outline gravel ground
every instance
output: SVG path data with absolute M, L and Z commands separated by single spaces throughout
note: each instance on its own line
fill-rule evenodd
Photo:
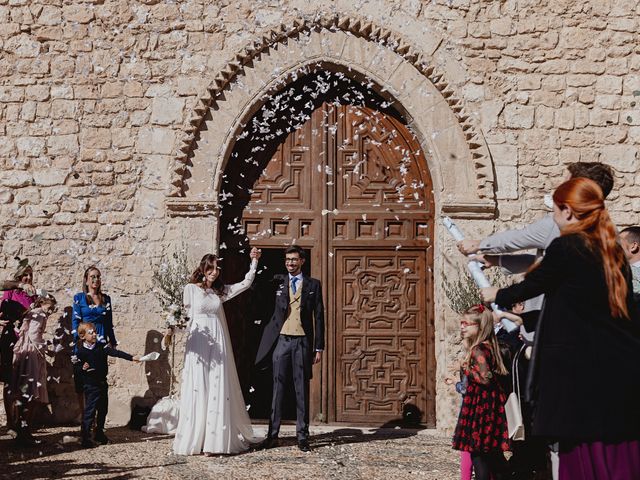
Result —
M 450 439 L 431 430 L 367 429 L 356 427 L 311 427 L 311 453 L 303 453 L 297 449 L 293 426 L 285 426 L 281 433 L 283 444 L 278 448 L 229 456 L 178 456 L 171 453 L 171 437 L 146 434 L 121 427 L 107 429 L 107 434 L 113 443 L 88 450 L 81 450 L 77 442 L 65 442 L 65 437 L 78 436 L 78 427 L 42 428 L 34 435 L 44 443 L 36 447 L 18 448 L 4 427 L 0 431 L 0 478 L 28 480 L 33 479 L 155 479 L 262 479 L 415 479 L 452 480 L 458 478 L 458 454 L 450 448 Z

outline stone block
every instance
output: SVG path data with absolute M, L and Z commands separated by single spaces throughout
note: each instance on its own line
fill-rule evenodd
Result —
M 537 74 L 531 74 L 527 75 L 519 75 L 518 80 L 518 89 L 522 91 L 523 90 L 537 90 L 541 88 L 542 76 Z
M 14 202 L 20 205 L 27 204 L 38 204 L 42 201 L 42 197 L 40 193 L 40 188 L 31 186 L 35 184 L 32 179 L 30 183 L 26 188 L 22 188 L 14 192 L 15 196 Z
M 8 52 L 23 58 L 35 58 L 41 53 L 41 44 L 35 38 L 30 35 L 25 34 L 21 34 L 12 37 L 5 41 L 3 49 Z
M 0 172 L 0 186 L 7 187 L 19 188 L 28 186 L 32 185 L 33 179 L 32 174 L 28 172 L 24 171 L 9 170 Z
M 176 94 L 179 96 L 197 96 L 208 86 L 209 82 L 201 78 L 195 77 L 184 76 L 180 76 L 177 81 L 176 90 Z
M 17 152 L 15 140 L 13 138 L 5 137 L 0 142 L 0 158 L 7 158 L 16 154 L 16 150 Z
M 120 147 L 118 148 L 126 147 L 130 147 L 134 146 L 135 142 L 135 134 L 133 133 L 131 128 L 111 128 L 112 136 L 112 142 L 114 147 Z
M 99 89 L 97 85 L 76 85 L 73 87 L 74 93 L 74 98 L 79 99 L 97 99 L 101 97 L 100 94 Z
M 11 190 L 3 188 L 4 189 L 0 189 L 0 204 L 8 204 L 12 202 L 14 198 L 14 196 Z
M 621 119 L 621 123 L 629 125 L 640 125 L 640 110 L 636 109 L 632 110 L 628 110 L 620 112 Z
M 76 217 L 73 213 L 67 212 L 61 212 L 53 215 L 52 219 L 54 224 L 67 225 L 73 225 L 76 221 Z
M 142 173 L 141 186 L 145 187 L 145 189 L 154 190 L 162 190 L 166 189 L 170 179 L 169 168 L 172 163 L 172 156 L 150 155 L 145 160 L 144 165 L 144 169 Z
M 559 109 L 555 112 L 555 126 L 560 129 L 566 130 L 570 130 L 574 128 L 574 111 L 572 107 L 567 107 Z
M 518 149 L 515 145 L 500 144 L 498 145 L 489 145 L 489 149 L 495 165 L 506 166 L 518 166 Z
M 605 126 L 617 124 L 619 116 L 618 112 L 614 111 L 606 110 L 596 107 L 591 110 L 589 116 L 589 124 L 595 126 Z
M 497 186 L 496 197 L 499 199 L 518 199 L 518 171 L 517 167 L 513 166 L 499 165 L 501 166 L 496 165 L 495 169 L 496 173 L 496 182 Z
M 586 87 L 594 85 L 597 77 L 592 76 L 594 75 L 572 74 L 568 74 L 570 75 L 566 75 L 566 81 L 568 86 L 573 87 Z
M 69 188 L 65 185 L 60 185 L 56 186 L 52 186 L 47 188 L 39 188 L 41 195 L 43 203 L 60 205 L 64 198 L 68 196 L 69 192 Z
M 137 81 L 129 81 L 124 84 L 123 88 L 123 92 L 126 97 L 142 97 L 144 93 L 144 89 L 142 83 Z
M 605 73 L 605 66 L 604 62 L 597 62 L 586 60 L 577 60 L 570 63 L 570 68 L 572 73 L 593 74 L 600 75 Z
M 61 208 L 62 212 L 69 212 L 78 213 L 87 212 L 89 205 L 88 200 L 84 199 L 74 199 L 68 198 L 62 201 Z
M 536 127 L 547 129 L 552 128 L 554 124 L 555 109 L 542 105 L 536 107 L 535 119 L 535 123 Z
M 621 102 L 622 98 L 620 95 L 614 95 L 600 94 L 595 96 L 595 105 L 601 108 L 611 110 L 619 110 L 621 106 Z
M 507 17 L 496 19 L 490 21 L 490 30 L 491 34 L 503 36 L 510 36 L 516 32 L 516 27 L 511 18 Z
M 92 149 L 105 149 L 111 147 L 111 131 L 107 128 L 81 128 L 80 143 L 83 148 Z
M 69 119 L 74 119 L 77 107 L 77 103 L 72 100 L 67 100 L 57 99 L 52 101 L 51 106 L 51 117 L 55 119 L 60 119 L 64 118 Z
M 171 86 L 167 84 L 163 83 L 153 84 L 148 87 L 145 93 L 145 97 L 168 97 L 171 93 Z
M 92 174 L 92 184 L 100 186 L 110 186 L 114 185 L 114 172 L 97 172 Z
M 139 130 L 137 146 L 139 153 L 156 154 L 173 154 L 176 138 L 175 132 L 167 128 L 142 128 Z
M 25 94 L 25 89 L 17 87 L 4 86 L 0 88 L 0 103 L 19 102 L 23 101 Z
M 37 19 L 37 24 L 51 26 L 60 24 L 62 19 L 62 13 L 59 7 L 51 5 L 45 5 L 42 9 Z
M 70 134 L 68 135 L 60 135 L 50 136 L 47 140 L 47 153 L 50 155 L 72 155 L 78 153 L 79 149 L 78 139 L 76 134 Z
M 533 127 L 535 115 L 535 107 L 516 104 L 510 104 L 505 107 L 503 114 L 503 119 L 505 127 L 512 128 L 527 129 Z
M 183 114 L 185 103 L 184 99 L 155 97 L 153 101 L 151 119 L 152 123 L 160 125 L 180 124 L 183 120 Z
M 64 18 L 67 22 L 73 23 L 86 24 L 95 19 L 94 10 L 90 4 L 84 3 L 77 3 L 79 4 L 64 5 L 63 8 L 62 14 Z
M 108 82 L 103 84 L 101 88 L 101 98 L 118 98 L 122 96 L 123 92 L 123 82 Z
M 636 146 L 628 145 L 612 145 L 601 148 L 602 161 L 612 166 L 617 172 L 628 173 L 635 173 L 638 169 L 638 149 Z
M 569 72 L 569 62 L 562 60 L 554 60 L 548 60 L 541 64 L 537 70 L 538 73 L 547 74 L 564 74 Z M 581 73 L 580 71 L 576 73 Z
M 129 212 L 107 212 L 99 215 L 98 218 L 98 223 L 105 225 L 125 225 L 132 214 Z
M 38 101 L 40 102 L 48 100 L 50 96 L 49 92 L 50 92 L 49 86 L 45 85 L 32 85 L 25 88 L 25 98 L 28 100 Z
M 51 86 L 51 98 L 56 99 L 67 99 L 65 100 L 73 99 L 73 86 L 64 84 L 62 85 L 55 85 Z
M 636 143 L 640 144 L 640 127 L 635 126 L 629 128 L 629 138 L 635 143 Z
M 22 104 L 22 107 L 20 113 L 20 119 L 29 122 L 34 122 L 36 115 L 37 103 L 33 101 L 27 101 Z
M 38 157 L 44 153 L 45 143 L 45 139 L 38 137 L 22 137 L 18 138 L 16 143 L 19 154 L 29 157 Z
M 600 93 L 609 94 L 622 94 L 622 84 L 623 80 L 622 77 L 613 76 L 609 75 L 599 76 L 596 81 L 596 92 Z
M 54 120 L 52 124 L 52 131 L 53 135 L 61 135 L 61 136 L 78 133 L 79 129 L 78 123 L 76 120 L 64 119 Z
M 63 170 L 48 168 L 50 169 L 39 171 L 41 170 L 37 170 L 33 172 L 33 177 L 34 181 L 37 186 L 46 186 L 63 185 L 70 174 L 70 170 Z

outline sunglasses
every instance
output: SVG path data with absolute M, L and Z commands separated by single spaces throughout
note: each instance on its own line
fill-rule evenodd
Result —
M 480 325 L 476 322 L 471 322 L 464 320 L 463 319 L 460 323 L 460 325 L 464 327 L 476 326 Z

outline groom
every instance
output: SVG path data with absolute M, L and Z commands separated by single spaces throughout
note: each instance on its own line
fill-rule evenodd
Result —
M 299 449 L 305 452 L 311 451 L 308 441 L 309 431 L 309 385 L 312 374 L 312 364 L 320 362 L 324 345 L 324 311 L 320 281 L 302 274 L 302 267 L 306 260 L 304 250 L 298 246 L 291 246 L 285 250 L 285 266 L 289 274 L 280 276 L 281 283 L 276 292 L 275 310 L 271 319 L 264 330 L 257 354 L 256 365 L 267 359 L 272 350 L 273 378 L 273 395 L 269 429 L 267 438 L 262 445 L 264 449 L 278 446 L 278 436 L 281 422 L 282 410 L 285 388 L 288 381 L 293 379 L 296 401 L 297 423 L 296 431 Z

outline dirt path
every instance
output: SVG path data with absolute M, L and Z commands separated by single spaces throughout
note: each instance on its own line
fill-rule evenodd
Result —
M 214 479 L 415 479 L 452 480 L 458 478 L 458 455 L 449 447 L 449 439 L 432 431 L 316 427 L 311 429 L 312 452 L 304 454 L 296 448 L 293 427 L 283 428 L 283 445 L 276 449 L 249 452 L 241 455 L 212 457 L 198 456 L 184 457 L 171 454 L 171 438 L 167 436 L 148 435 L 122 427 L 108 429 L 107 434 L 113 443 L 88 450 L 80 450 L 77 443 L 64 443 L 63 437 L 77 435 L 78 429 L 74 427 L 58 427 L 39 430 L 35 436 L 45 442 L 37 447 L 18 448 L 5 429 L 0 430 L 0 478 L 28 480 L 43 479 L 175 479 L 192 480 Z

